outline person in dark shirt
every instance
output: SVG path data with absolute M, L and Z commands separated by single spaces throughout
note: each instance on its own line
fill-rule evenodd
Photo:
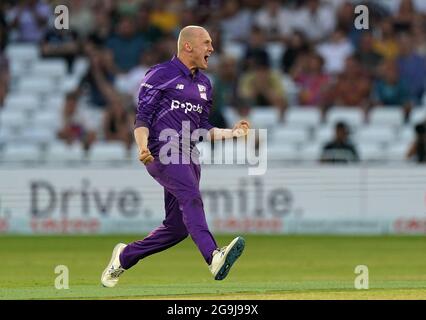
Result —
M 80 49 L 77 33 L 71 30 L 64 29 L 60 30 L 55 28 L 53 28 L 46 32 L 41 44 L 41 53 L 44 58 L 55 58 L 53 57 L 63 58 L 67 61 L 68 67 L 68 71 L 71 72 L 74 60 L 79 53 Z
M 407 153 L 407 159 L 413 159 L 418 163 L 426 163 L 426 120 L 424 123 L 420 123 L 415 126 L 416 139 L 415 140 L 411 145 Z
M 341 163 L 358 162 L 359 158 L 358 153 L 354 145 L 350 142 L 349 137 L 349 130 L 345 122 L 338 122 L 335 127 L 335 135 L 334 139 L 325 145 L 322 152 L 321 158 L 321 162 L 336 163 Z

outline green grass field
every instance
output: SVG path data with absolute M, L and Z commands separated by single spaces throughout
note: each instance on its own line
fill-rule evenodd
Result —
M 103 288 L 100 284 L 100 275 L 110 258 L 112 248 L 118 242 L 129 242 L 141 237 L 128 235 L 124 236 L 70 236 L 28 237 L 0 236 L 0 299 L 426 299 L 426 239 L 422 237 L 354 237 L 332 236 L 246 236 L 246 249 L 225 280 L 214 281 L 197 249 L 190 238 L 170 249 L 147 258 L 125 273 L 116 288 Z M 355 269 L 356 265 L 368 265 L 370 290 L 358 290 L 354 289 Z M 69 269 L 69 290 L 57 290 L 54 286 L 55 277 L 54 268 L 58 265 L 66 265 Z M 224 245 L 231 240 L 231 236 L 218 236 L 219 245 Z

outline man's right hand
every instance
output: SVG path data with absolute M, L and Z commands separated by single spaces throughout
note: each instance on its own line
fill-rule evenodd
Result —
M 152 163 L 154 161 L 154 157 L 151 154 L 151 153 L 148 148 L 142 148 L 141 150 L 140 148 L 139 159 L 145 165 Z

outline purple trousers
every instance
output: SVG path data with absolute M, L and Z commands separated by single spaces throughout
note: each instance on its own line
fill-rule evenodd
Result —
M 120 255 L 120 261 L 121 265 L 124 269 L 128 269 L 134 265 L 140 260 L 150 255 L 164 250 L 175 245 L 185 239 L 189 234 L 201 253 L 207 263 L 210 265 L 213 251 L 218 248 L 215 240 L 208 228 L 199 187 L 201 169 L 199 165 L 193 163 L 189 164 L 172 164 L 164 165 L 157 159 L 146 167 L 151 176 L 164 187 L 165 217 L 162 224 L 142 240 L 136 241 L 127 245 Z

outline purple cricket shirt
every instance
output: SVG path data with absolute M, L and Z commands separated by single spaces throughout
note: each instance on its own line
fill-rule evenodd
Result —
M 147 127 L 149 131 L 148 147 L 154 157 L 158 155 L 160 148 L 168 142 L 159 140 L 161 131 L 165 129 L 173 129 L 178 133 L 180 138 L 182 138 L 182 127 L 184 121 L 189 121 L 191 135 L 194 130 L 201 128 L 208 130 L 214 127 L 207 121 L 212 103 L 212 88 L 211 83 L 207 76 L 197 70 L 193 76 L 191 72 L 175 55 L 171 60 L 151 67 L 147 72 L 141 84 L 135 122 L 135 128 L 142 127 Z M 191 149 L 196 144 L 191 141 Z

